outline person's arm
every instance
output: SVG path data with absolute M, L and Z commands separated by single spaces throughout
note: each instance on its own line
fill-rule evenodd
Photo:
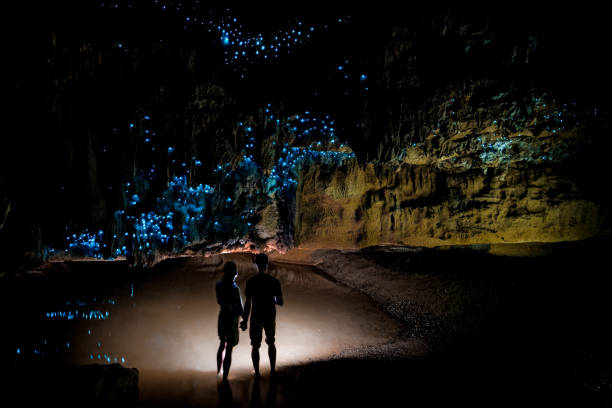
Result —
M 243 331 L 247 329 L 247 324 L 251 309 L 251 305 L 252 301 L 251 297 L 247 295 L 247 296 L 244 308 L 244 312 L 242 316 L 242 321 L 240 324 L 240 326 Z
M 236 301 L 237 305 L 236 305 L 238 310 L 237 310 L 239 315 L 242 316 L 244 315 L 244 312 L 242 299 L 239 288 L 236 284 L 235 289 Z
M 280 284 L 281 283 L 277 282 L 277 293 L 275 297 L 276 304 L 280 306 L 284 305 L 284 301 Z
M 246 330 L 247 326 L 248 319 L 250 314 L 252 301 L 249 284 L 249 281 L 247 281 L 246 286 L 245 293 L 246 299 L 243 312 L 242 319 L 243 319 L 241 323 L 240 322 L 240 326 L 243 331 Z

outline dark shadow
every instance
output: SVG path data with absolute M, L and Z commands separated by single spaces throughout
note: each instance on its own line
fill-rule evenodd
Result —
M 232 391 L 228 380 L 223 380 L 217 387 L 219 398 L 217 406 L 220 407 L 230 407 L 234 406 Z
M 269 408 L 276 407 L 277 405 L 277 383 L 278 385 L 277 375 L 273 375 L 270 379 L 270 381 L 268 391 L 266 395 L 266 407 Z
M 260 377 L 256 375 L 253 382 L 253 386 L 251 396 L 250 407 L 254 408 L 258 408 L 263 407 L 261 399 L 261 392 Z
M 270 377 L 268 386 L 268 390 L 265 397 L 265 405 L 262 403 L 261 386 L 262 388 L 260 377 L 255 377 L 253 382 L 253 386 L 252 390 L 251 397 L 250 407 L 255 408 L 263 408 L 264 406 L 267 408 L 276 407 L 277 405 L 277 385 L 278 383 L 276 375 Z

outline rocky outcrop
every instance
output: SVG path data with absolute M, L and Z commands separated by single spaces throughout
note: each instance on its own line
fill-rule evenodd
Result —
M 315 168 L 307 175 L 298 195 L 298 208 L 296 214 L 296 243 L 306 247 L 343 247 L 366 246 L 379 243 L 395 243 L 430 246 L 449 244 L 518 242 L 544 242 L 586 239 L 599 233 L 606 218 L 601 206 L 578 195 L 572 197 L 571 184 L 566 199 L 560 201 L 557 193 L 560 188 L 567 188 L 567 181 L 546 169 L 513 168 L 493 171 L 486 175 L 480 170 L 446 175 L 426 166 L 368 166 L 364 168 L 354 165 L 336 169 L 327 174 Z
M 380 66 L 363 95 L 363 111 L 359 124 L 363 134 L 353 144 L 358 161 L 339 167 L 312 166 L 304 169 L 298 189 L 295 219 L 296 244 L 305 247 L 359 247 L 383 243 L 432 246 L 446 244 L 572 241 L 591 237 L 610 227 L 610 201 L 593 180 L 609 172 L 605 164 L 609 143 L 609 112 L 596 105 L 604 100 L 593 80 L 574 76 L 580 71 L 547 31 L 558 32 L 537 19 L 509 22 L 493 18 L 470 17 L 464 13 L 443 13 L 432 19 L 394 28 L 379 58 Z M 510 36 L 508 24 L 517 25 L 522 31 Z M 596 57 L 576 48 L 575 53 L 587 59 Z M 565 66 L 554 65 L 555 58 L 565 61 Z M 579 40 L 573 37 L 568 43 L 575 47 Z

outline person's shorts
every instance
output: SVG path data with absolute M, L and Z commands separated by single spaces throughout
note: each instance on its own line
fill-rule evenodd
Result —
M 275 340 L 275 320 L 266 320 L 268 321 L 251 320 L 250 323 L 249 333 L 251 341 L 251 345 L 257 347 L 261 346 L 262 338 L 262 329 L 265 333 L 265 340 L 268 345 L 274 344 Z
M 239 335 L 238 324 L 239 316 L 231 316 L 227 317 L 220 314 L 218 321 L 218 335 L 221 341 L 224 341 L 228 343 L 228 345 L 234 346 L 238 344 L 239 340 Z

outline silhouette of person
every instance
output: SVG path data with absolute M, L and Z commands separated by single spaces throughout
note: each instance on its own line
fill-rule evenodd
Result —
M 266 254 L 261 253 L 256 255 L 255 260 L 259 273 L 247 281 L 245 290 L 246 300 L 243 319 L 240 325 L 243 331 L 247 329 L 247 322 L 250 315 L 250 327 L 249 332 L 252 348 L 251 354 L 256 377 L 259 376 L 259 362 L 260 358 L 259 351 L 262 339 L 262 329 L 265 333 L 265 340 L 268 345 L 268 353 L 270 361 L 271 375 L 275 374 L 276 355 L 275 338 L 275 329 L 276 305 L 282 306 L 284 302 L 279 281 L 265 273 L 268 265 L 268 258 Z
M 231 364 L 233 347 L 237 345 L 239 341 L 238 318 L 244 314 L 243 306 L 239 288 L 235 281 L 238 274 L 236 265 L 232 262 L 227 262 L 224 266 L 223 278 L 216 283 L 216 296 L 220 309 L 218 320 L 218 332 L 220 343 L 217 355 L 217 374 L 223 365 L 223 380 L 226 381 L 228 376 Z

